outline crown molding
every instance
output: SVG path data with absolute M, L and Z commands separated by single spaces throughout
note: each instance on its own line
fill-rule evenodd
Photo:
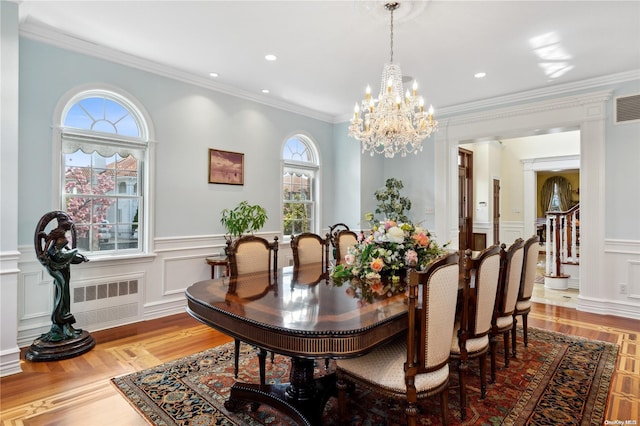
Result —
M 640 80 L 640 69 L 593 78 L 576 82 L 555 85 L 538 89 L 468 103 L 454 106 L 439 108 L 439 114 L 442 116 L 466 113 L 478 110 L 505 106 L 509 104 L 518 103 L 525 103 L 547 97 L 554 97 L 559 95 L 582 91 L 586 91 L 611 85 L 636 80 Z
M 20 24 L 20 36 L 75 52 L 99 58 L 211 90 L 325 122 L 334 124 L 347 121 L 352 117 L 344 115 L 333 115 L 309 109 L 298 105 L 267 97 L 216 82 L 204 77 L 132 55 L 62 33 L 44 24 L 25 21 Z M 439 116 L 444 117 L 519 103 L 525 103 L 544 98 L 593 89 L 640 79 L 640 68 L 630 71 L 547 87 L 451 106 L 438 108 Z
M 520 103 L 524 104 L 539 100 L 582 91 L 590 91 L 604 87 L 636 80 L 640 80 L 640 69 L 598 77 L 571 83 L 561 84 L 503 96 L 462 104 L 438 108 L 438 118 L 442 123 L 442 119 L 451 116 L 476 112 L 480 114 L 485 110 Z M 341 122 L 350 120 L 351 116 L 342 115 L 337 122 Z
M 67 50 L 83 54 L 127 66 L 200 87 L 293 113 L 333 124 L 335 119 L 332 115 L 305 108 L 294 104 L 259 95 L 233 87 L 214 82 L 207 78 L 152 61 L 148 60 L 65 34 L 43 24 L 36 24 L 32 22 L 22 22 L 19 31 L 20 36 Z
M 577 106 L 583 106 L 589 104 L 600 104 L 611 99 L 613 94 L 612 90 L 601 90 L 597 92 L 590 92 L 558 98 L 546 99 L 531 103 L 524 103 L 520 105 L 502 106 L 502 108 L 492 109 L 485 111 L 478 111 L 464 115 L 441 119 L 441 123 L 443 127 L 462 125 L 492 120 L 533 114 L 538 112 L 554 110 Z M 601 119 L 605 111 L 599 108 L 590 112 L 590 119 L 593 120 Z

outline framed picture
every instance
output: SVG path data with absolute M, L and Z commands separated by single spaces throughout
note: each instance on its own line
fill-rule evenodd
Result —
M 209 183 L 219 184 L 244 185 L 244 154 L 214 149 L 209 149 Z

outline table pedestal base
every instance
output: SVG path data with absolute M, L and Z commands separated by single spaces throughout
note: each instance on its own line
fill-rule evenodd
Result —
M 252 403 L 252 409 L 257 409 L 257 405 L 263 403 L 269 405 L 292 418 L 296 422 L 301 425 L 322 426 L 322 416 L 326 402 L 335 390 L 335 375 L 331 374 L 314 380 L 313 376 L 314 360 L 292 358 L 291 372 L 290 374 L 291 384 L 270 385 L 250 384 L 237 382 L 231 387 L 229 399 L 224 404 L 225 408 L 232 412 L 240 411 L 247 403 Z

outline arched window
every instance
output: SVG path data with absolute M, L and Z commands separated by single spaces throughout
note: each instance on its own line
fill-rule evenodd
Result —
M 283 233 L 285 237 L 299 234 L 303 232 L 317 232 L 318 227 L 317 218 L 319 189 L 318 184 L 319 162 L 314 144 L 308 137 L 301 135 L 295 135 L 288 139 L 283 148 L 282 156 L 283 164 L 282 186 L 283 202 L 282 208 L 283 226 Z
M 81 251 L 106 253 L 139 252 L 144 250 L 141 230 L 144 229 L 144 194 L 137 189 L 145 187 L 145 163 L 148 157 L 148 129 L 142 114 L 129 99 L 109 90 L 85 90 L 73 96 L 65 105 L 61 115 L 60 136 L 62 155 L 61 177 L 62 181 L 61 208 L 67 212 L 75 223 L 78 240 L 78 247 Z

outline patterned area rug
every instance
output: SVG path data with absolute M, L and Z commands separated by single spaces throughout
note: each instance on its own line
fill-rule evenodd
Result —
M 524 348 L 520 329 L 518 339 L 518 357 L 511 360 L 509 369 L 503 369 L 503 355 L 498 357 L 497 382 L 488 386 L 487 397 L 480 401 L 477 362 L 473 362 L 468 381 L 468 395 L 467 420 L 461 424 L 456 369 L 452 368 L 449 396 L 450 424 L 523 425 L 603 425 L 609 385 L 614 368 L 618 349 L 616 345 L 548 332 L 529 327 L 529 348 Z M 143 371 L 112 379 L 116 387 L 149 422 L 157 425 L 289 425 L 292 421 L 263 404 L 254 412 L 248 407 L 237 413 L 229 413 L 223 406 L 233 382 L 233 342 Z M 401 425 L 406 423 L 402 404 L 356 388 L 348 407 L 351 417 L 349 425 Z M 244 343 L 241 347 L 239 381 L 258 383 L 256 350 Z M 288 383 L 289 359 L 276 354 L 273 364 L 267 359 L 267 381 L 271 383 Z M 421 402 L 419 424 L 428 425 L 440 423 L 439 398 Z M 330 398 L 324 410 L 323 425 L 338 425 L 336 398 Z M 332 371 L 333 363 L 326 372 L 321 360 L 315 373 L 322 375 Z M 501 339 L 497 348 L 502 348 Z

